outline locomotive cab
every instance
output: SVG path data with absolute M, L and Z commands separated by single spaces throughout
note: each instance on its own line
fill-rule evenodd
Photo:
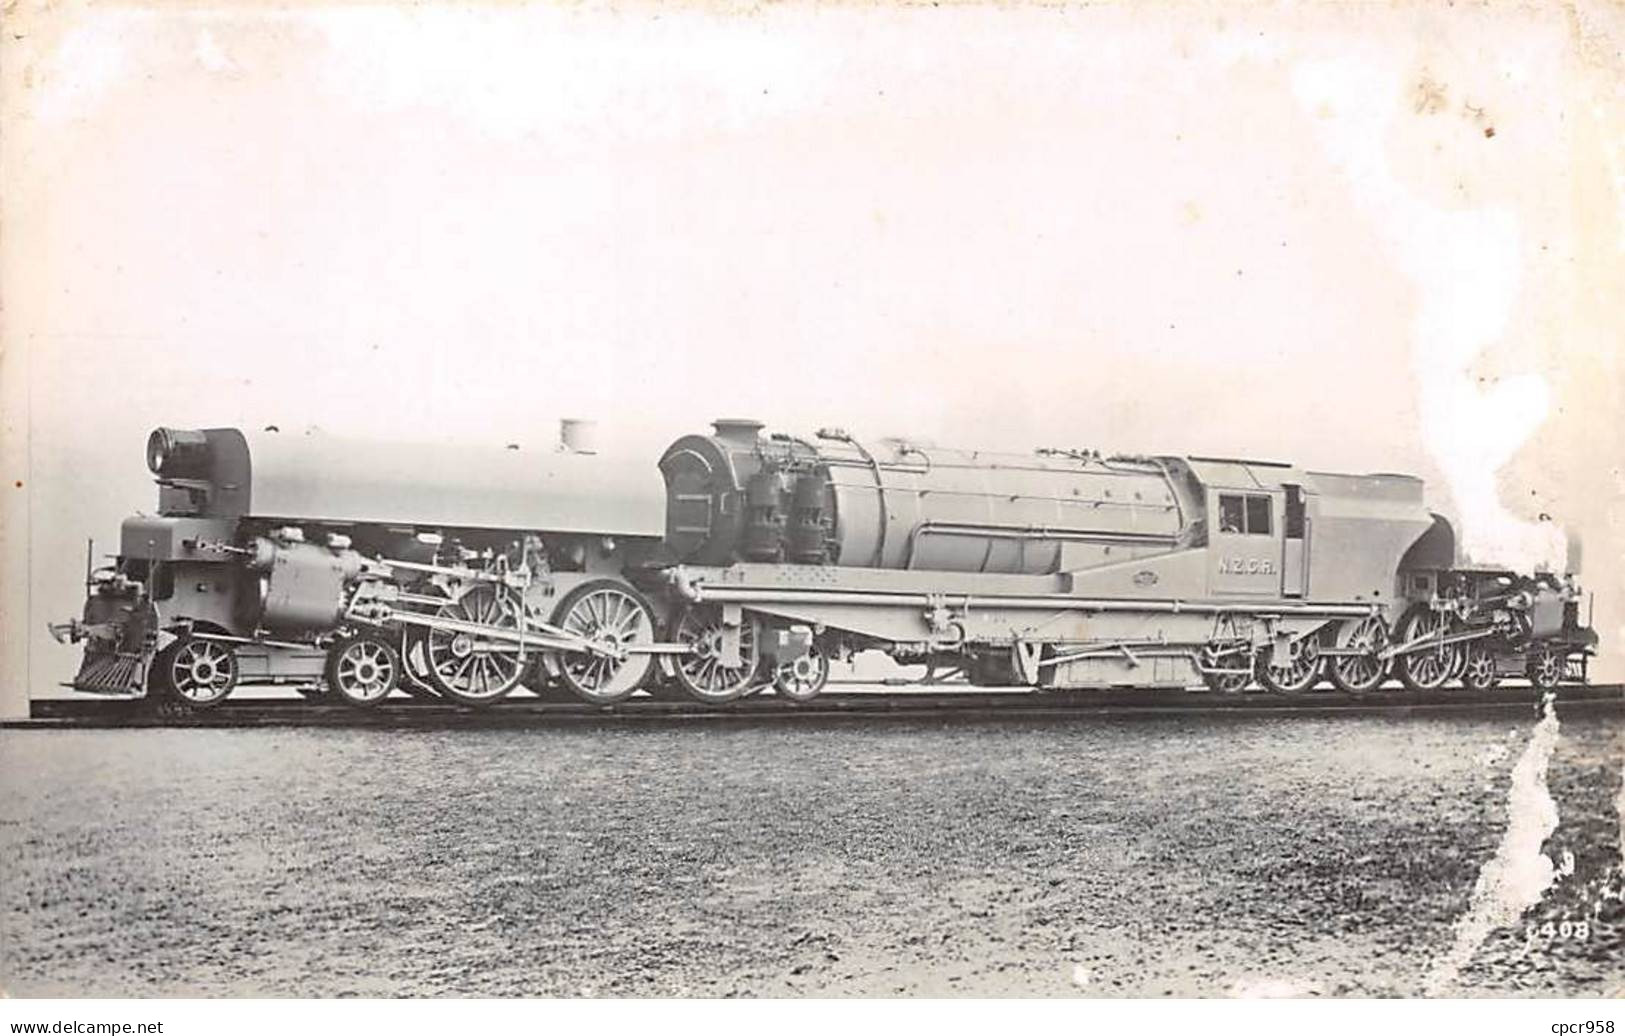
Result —
M 1215 596 L 1270 597 L 1298 600 L 1311 594 L 1311 532 L 1319 495 L 1311 480 L 1291 466 L 1270 462 L 1191 458 L 1191 466 L 1201 479 L 1210 532 L 1206 587 Z

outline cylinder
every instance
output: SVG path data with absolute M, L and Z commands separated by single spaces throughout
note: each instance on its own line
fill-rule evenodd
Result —
M 306 543 L 288 542 L 280 543 L 261 537 L 253 543 L 254 554 L 245 566 L 260 574 L 259 614 L 253 617 L 252 625 L 283 633 L 326 630 L 336 624 L 342 614 L 347 586 L 357 578 L 365 563 L 363 557 L 352 550 L 335 550 Z

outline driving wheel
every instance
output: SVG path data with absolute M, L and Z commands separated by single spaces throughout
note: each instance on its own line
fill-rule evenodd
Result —
M 644 596 L 631 586 L 615 580 L 601 579 L 582 584 L 569 593 L 554 612 L 553 624 L 585 640 L 599 650 L 563 652 L 556 661 L 560 680 L 578 697 L 592 704 L 609 704 L 627 699 L 643 684 L 656 664 L 654 654 L 629 654 L 628 648 L 655 643 L 655 615 Z
M 688 648 L 688 653 L 675 656 L 673 669 L 677 682 L 690 697 L 701 702 L 716 704 L 734 701 L 753 689 L 759 664 L 758 621 L 749 616 L 743 617 L 737 630 L 738 650 L 736 658 L 727 657 L 725 642 L 729 631 L 724 623 L 721 609 L 715 606 L 695 605 L 684 609 L 674 627 L 674 639 Z
M 1341 634 L 1339 648 L 1360 652 L 1358 654 L 1334 656 L 1330 661 L 1329 674 L 1334 685 L 1346 693 L 1357 695 L 1367 693 L 1380 687 L 1388 675 L 1389 663 L 1379 655 L 1391 643 L 1388 628 L 1381 616 L 1371 615 L 1344 625 Z
M 1462 647 L 1458 644 L 1441 645 L 1435 644 L 1400 655 L 1397 668 L 1402 681 L 1411 691 L 1427 691 L 1439 688 L 1454 676 L 1461 661 Z M 1425 606 L 1419 606 L 1408 613 L 1401 627 L 1400 642 L 1408 644 L 1420 639 L 1444 636 L 1449 630 L 1452 621 L 1447 613 L 1435 611 Z
M 521 609 L 511 590 L 497 583 L 477 583 L 435 612 L 435 616 L 484 629 L 460 630 L 429 628 L 423 640 L 430 681 L 443 696 L 466 706 L 485 707 L 503 698 L 517 686 L 525 668 L 518 654 L 518 643 L 494 633 L 510 630 L 517 634 L 521 624 Z
M 1273 693 L 1285 695 L 1297 695 L 1309 690 L 1318 681 L 1321 671 L 1321 659 L 1317 634 L 1309 633 L 1298 637 L 1284 646 L 1284 657 L 1277 654 L 1283 649 L 1273 644 L 1263 652 L 1258 668 L 1259 679 L 1265 688 Z

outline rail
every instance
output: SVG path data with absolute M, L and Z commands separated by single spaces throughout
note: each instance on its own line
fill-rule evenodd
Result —
M 189 714 L 164 714 L 144 702 L 79 698 L 34 700 L 28 718 L 0 720 L 0 727 L 40 729 L 68 728 L 313 726 L 394 728 L 541 727 L 623 722 L 772 721 L 887 719 L 1041 720 L 1052 721 L 1170 716 L 1356 715 L 1418 712 L 1475 714 L 1537 709 L 1543 695 L 1529 686 L 1505 686 L 1489 691 L 1448 690 L 1413 692 L 1396 688 L 1357 696 L 1331 690 L 1292 696 L 1255 692 L 1234 695 L 1182 689 L 1093 692 L 1035 692 L 1022 689 L 882 692 L 832 691 L 804 704 L 761 694 L 722 706 L 638 697 L 611 706 L 513 697 L 481 710 L 462 709 L 449 703 L 398 698 L 368 711 L 299 699 L 233 699 L 212 710 Z M 1564 685 L 1555 695 L 1560 709 L 1625 713 L 1625 686 L 1611 685 Z

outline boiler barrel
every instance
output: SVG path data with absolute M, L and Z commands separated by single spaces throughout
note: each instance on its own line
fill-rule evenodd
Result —
M 755 422 L 719 421 L 716 435 L 687 435 L 669 447 L 660 465 L 667 484 L 667 545 L 682 562 L 703 565 L 782 561 L 945 571 L 1044 574 L 1109 560 L 1124 547 L 1175 546 L 1191 517 L 1163 468 L 1155 462 L 973 452 L 920 447 L 892 440 L 867 448 L 844 437 L 812 441 L 782 437 L 763 438 Z
M 1173 489 L 1159 468 L 1138 465 L 1106 466 L 1059 459 L 911 448 L 907 454 L 870 462 L 849 449 L 824 449 L 835 499 L 839 560 L 843 564 L 946 571 L 1045 574 L 1065 570 L 1080 550 L 1174 545 L 1184 525 Z

